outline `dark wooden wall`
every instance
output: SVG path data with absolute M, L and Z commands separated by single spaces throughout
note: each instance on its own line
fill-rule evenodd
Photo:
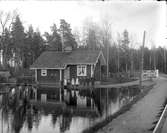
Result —
M 37 72 L 37 81 L 40 83 L 55 83 L 60 81 L 60 70 L 50 69 L 47 70 L 47 76 L 41 76 L 41 69 L 38 69 Z
M 38 69 L 37 72 L 37 81 L 40 83 L 58 83 L 60 80 L 60 70 L 52 69 L 48 69 L 47 72 L 47 76 L 41 76 L 41 69 Z M 96 65 L 94 73 L 94 77 L 96 81 L 100 81 L 101 79 L 101 68 L 100 59 Z M 72 78 L 76 79 L 77 77 L 77 65 L 69 65 L 70 69 L 70 80 L 71 82 Z M 88 78 L 90 79 L 91 77 L 91 65 L 87 65 L 87 76 L 78 76 L 78 77 L 80 80 Z M 62 70 L 62 80 L 64 80 L 64 70 Z

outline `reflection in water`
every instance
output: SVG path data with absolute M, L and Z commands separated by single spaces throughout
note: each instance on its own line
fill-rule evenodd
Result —
M 70 129 L 70 124 L 72 120 L 72 116 L 69 114 L 64 114 L 66 115 L 61 115 L 61 119 L 60 128 L 61 133 L 64 133 L 65 131 Z
M 93 99 L 94 105 L 97 108 L 100 115 L 97 117 L 96 115 L 92 115 L 91 110 L 85 110 L 85 108 L 81 108 L 80 106 L 76 107 L 67 107 L 67 111 L 63 111 L 58 108 L 44 109 L 46 108 L 38 108 L 35 106 L 33 106 L 27 102 L 26 104 L 21 104 L 20 105 L 18 101 L 10 101 L 7 94 L 0 95 L 0 114 L 1 112 L 0 119 L 0 131 L 3 133 L 28 133 L 26 132 L 33 133 L 47 133 L 45 132 L 53 133 L 57 132 L 58 133 L 78 133 L 83 131 L 83 129 L 87 128 L 102 120 L 116 112 L 124 105 L 131 101 L 134 97 L 140 93 L 140 90 L 135 86 L 132 87 L 126 88 L 108 88 L 94 89 L 93 94 L 89 95 L 89 92 L 80 92 L 79 95 L 77 93 L 77 97 L 86 96 L 88 100 Z

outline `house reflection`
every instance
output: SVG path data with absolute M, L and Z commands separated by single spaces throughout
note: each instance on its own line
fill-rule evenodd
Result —
M 24 110 L 20 109 L 18 110 L 17 110 L 14 112 L 13 113 L 12 128 L 13 131 L 15 131 L 15 133 L 20 133 L 21 128 L 22 129 L 24 121 L 25 123 L 26 116 L 26 112 Z
M 70 126 L 72 119 L 72 115 L 68 114 L 65 114 L 61 116 L 60 128 L 60 132 L 63 133 L 67 130 L 71 129 L 70 128 Z
M 50 103 L 50 100 L 44 102 L 38 101 L 38 104 L 33 104 L 29 101 L 25 104 L 21 104 L 20 100 L 16 102 L 12 102 L 9 99 L 9 95 L 1 95 L 0 101 L 1 105 L 0 104 L 1 118 L 1 125 L 4 125 L 0 129 L 4 131 L 3 133 L 11 132 L 18 133 L 24 133 L 28 131 L 30 132 L 43 133 L 46 131 L 43 128 L 46 124 L 49 131 L 55 132 L 55 130 L 62 133 L 70 132 L 68 133 L 76 132 L 76 133 L 80 132 L 84 129 L 95 124 L 96 122 L 100 121 L 118 111 L 121 107 L 125 105 L 141 92 L 137 86 L 132 87 L 122 88 L 103 88 L 95 89 L 90 91 L 86 90 L 75 90 L 71 91 L 66 90 L 65 94 L 70 96 L 71 95 L 74 99 L 69 100 L 65 106 L 62 106 L 62 104 L 56 104 Z M 80 129 L 74 131 L 72 130 L 78 128 Z M 64 94 L 64 98 L 68 98 Z M 51 121 L 51 125 L 49 124 Z M 66 100 L 68 99 L 63 99 Z

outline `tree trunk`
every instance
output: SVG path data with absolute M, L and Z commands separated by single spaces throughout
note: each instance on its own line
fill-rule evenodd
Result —
M 120 60 L 119 53 L 118 51 L 118 55 L 117 68 L 117 72 L 119 73 L 120 64 Z
M 134 73 L 134 69 L 133 56 L 133 51 L 131 49 L 131 53 L 130 56 L 131 54 L 130 61 L 130 75 L 133 75 Z
M 152 62 L 151 64 L 152 60 L 151 55 L 150 53 L 149 60 L 149 65 L 150 71 L 152 68 Z
M 126 74 L 128 70 L 128 65 L 126 61 Z
M 164 47 L 164 73 L 166 73 L 166 51 Z
M 154 70 L 156 70 L 156 52 L 154 48 L 154 56 L 153 54 L 154 58 Z
M 141 63 L 140 70 L 140 76 L 139 85 L 141 89 L 142 86 L 142 76 L 143 70 L 144 56 L 144 50 L 145 40 L 145 36 L 146 32 L 144 30 L 143 39 L 143 44 L 141 48 L 141 61 L 140 65 Z
M 107 79 L 109 76 L 109 46 L 107 45 L 109 45 L 107 40 L 106 39 L 107 47 L 107 52 L 106 50 L 107 54 Z
M 133 60 L 132 58 L 131 61 L 131 70 L 130 75 L 133 75 L 134 71 Z

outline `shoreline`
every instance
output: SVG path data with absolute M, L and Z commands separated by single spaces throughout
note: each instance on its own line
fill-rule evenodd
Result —
M 84 133 L 96 133 L 97 131 L 105 126 L 120 115 L 131 109 L 131 107 L 146 95 L 148 94 L 148 93 L 153 87 L 156 83 L 153 81 L 152 83 L 148 85 L 144 85 L 143 88 L 144 91 L 139 94 L 139 95 L 134 98 L 134 100 L 127 104 L 122 107 L 119 111 L 108 117 L 104 120 L 95 124 L 95 125 L 86 129 L 81 132 Z M 129 86 L 131 86 L 130 84 Z

